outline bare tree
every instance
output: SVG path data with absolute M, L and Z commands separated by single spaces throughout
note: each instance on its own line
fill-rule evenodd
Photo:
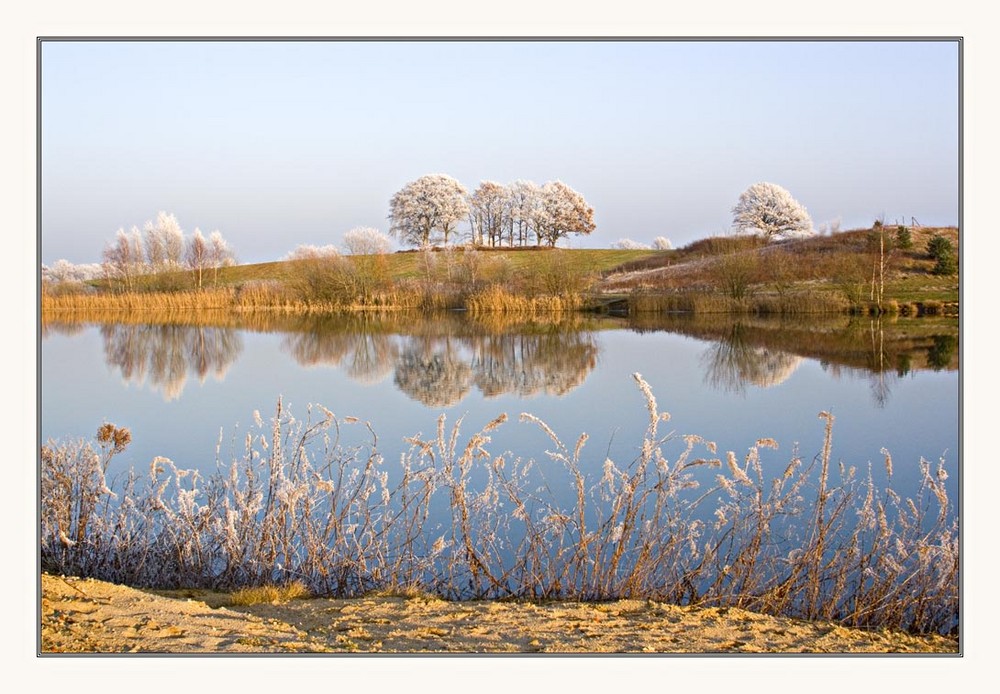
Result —
M 132 227 L 131 231 L 127 233 L 121 227 L 117 233 L 114 243 L 106 246 L 102 255 L 105 274 L 109 281 L 118 281 L 126 291 L 130 291 L 134 288 L 136 277 L 143 272 L 143 248 L 141 235 L 137 227 Z
M 218 284 L 218 269 L 229 266 L 235 264 L 235 256 L 229 244 L 223 238 L 221 234 L 218 230 L 214 230 L 210 235 L 208 240 L 209 254 L 209 265 L 213 270 L 213 283 Z
M 389 280 L 385 256 L 393 246 L 391 240 L 377 229 L 369 227 L 355 227 L 344 234 L 344 246 L 351 255 L 350 263 L 354 270 L 350 275 L 354 293 L 365 303 L 369 302 L 376 291 L 385 286 Z
M 392 249 L 392 240 L 377 229 L 370 227 L 356 227 L 345 233 L 343 245 L 350 255 L 384 255 Z

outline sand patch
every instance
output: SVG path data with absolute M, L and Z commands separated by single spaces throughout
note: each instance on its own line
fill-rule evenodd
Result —
M 90 579 L 51 576 L 42 574 L 41 652 L 150 653 L 595 653 L 959 653 L 958 639 L 940 636 L 916 636 L 898 632 L 849 629 L 834 624 L 777 618 L 730 608 L 690 608 L 649 601 L 524 603 L 488 601 L 450 602 L 424 597 L 386 597 L 294 600 L 286 603 L 234 607 L 226 594 L 206 591 L 172 591 L 158 594 Z

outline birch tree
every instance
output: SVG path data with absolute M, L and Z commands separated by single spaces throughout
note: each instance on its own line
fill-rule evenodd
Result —
M 115 240 L 112 244 L 105 246 L 102 256 L 105 277 L 110 281 L 119 281 L 128 292 L 134 288 L 136 277 L 144 271 L 142 236 L 138 228 L 133 226 L 129 233 L 120 228 L 117 232 Z
M 185 254 L 185 261 L 187 265 L 192 271 L 194 275 L 197 288 L 202 288 L 203 282 L 203 273 L 209 267 L 210 255 L 210 248 L 200 229 L 196 227 L 192 235 L 187 244 L 187 248 Z
M 210 235 L 208 239 L 208 254 L 209 265 L 213 270 L 213 279 L 214 283 L 218 284 L 218 270 L 223 267 L 229 266 L 235 264 L 235 256 L 228 242 L 226 242 L 218 230 L 214 230 Z
M 428 246 L 433 242 L 432 234 L 439 233 L 446 245 L 449 241 L 449 237 L 455 230 L 459 221 L 465 218 L 469 212 L 467 198 L 468 192 L 456 179 L 444 174 L 429 174 L 409 183 L 394 195 L 390 202 L 390 233 L 403 243 L 419 246 Z
M 146 222 L 144 226 L 144 239 L 146 260 L 151 270 L 156 271 L 168 269 L 175 269 L 181 266 L 184 250 L 184 244 L 183 231 L 174 215 L 161 211 L 157 216 L 155 223 L 151 220 Z

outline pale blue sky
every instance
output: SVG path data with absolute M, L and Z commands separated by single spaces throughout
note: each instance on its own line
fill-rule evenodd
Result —
M 387 230 L 388 200 L 405 183 L 427 173 L 450 173 L 471 191 L 483 180 L 562 180 L 582 193 L 595 210 L 596 232 L 572 239 L 573 246 L 600 247 L 626 237 L 645 243 L 662 234 L 678 245 L 727 231 L 738 194 L 758 180 L 779 183 L 805 205 L 817 225 L 840 218 L 843 229 L 870 224 L 877 217 L 943 225 L 958 223 L 958 43 L 951 42 L 691 42 L 109 42 L 42 42 L 42 261 L 95 262 L 118 228 L 141 224 L 161 210 L 175 213 L 185 231 L 220 229 L 244 263 L 277 259 L 299 244 L 340 244 L 344 231 L 361 224 Z

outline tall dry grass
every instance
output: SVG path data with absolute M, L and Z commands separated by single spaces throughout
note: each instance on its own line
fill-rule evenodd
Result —
M 492 285 L 470 295 L 465 302 L 466 309 L 473 315 L 482 315 L 490 313 L 525 315 L 566 312 L 578 310 L 583 306 L 583 298 L 578 294 L 547 294 L 528 296 L 513 293 L 500 286 Z
M 891 487 L 893 459 L 884 451 L 886 485 L 878 486 L 871 470 L 859 470 L 832 459 L 833 417 L 823 412 L 824 448 L 809 460 L 792 451 L 785 464 L 772 460 L 777 443 L 766 438 L 753 443 L 745 454 L 717 453 L 715 445 L 698 436 L 672 437 L 659 431 L 668 418 L 639 374 L 634 375 L 649 414 L 637 457 L 626 463 L 606 459 L 598 474 L 586 474 L 587 434 L 566 445 L 546 423 L 529 414 L 520 415 L 522 425 L 538 429 L 550 441 L 545 462 L 490 452 L 491 433 L 508 424 L 503 414 L 469 437 L 463 436 L 461 420 L 449 426 L 443 415 L 431 436 L 412 436 L 398 466 L 386 464 L 370 426 L 368 443 L 352 446 L 341 443 L 342 427 L 368 427 L 350 418 L 340 420 L 321 407 L 311 408 L 300 422 L 280 402 L 269 423 L 261 419 L 208 478 L 157 457 L 144 479 L 133 471 L 112 491 L 106 478 L 108 462 L 129 444 L 128 431 L 104 424 L 96 442 L 46 443 L 41 452 L 41 556 L 43 569 L 144 586 L 232 589 L 302 583 L 312 594 L 342 596 L 419 591 L 451 598 L 655 599 L 700 606 L 732 606 L 792 617 L 835 620 L 852 626 L 900 628 L 915 632 L 955 632 L 958 618 L 958 525 L 954 507 L 945 490 L 946 466 L 921 460 L 922 485 L 915 496 L 903 499 Z M 704 471 L 715 471 L 707 489 Z

